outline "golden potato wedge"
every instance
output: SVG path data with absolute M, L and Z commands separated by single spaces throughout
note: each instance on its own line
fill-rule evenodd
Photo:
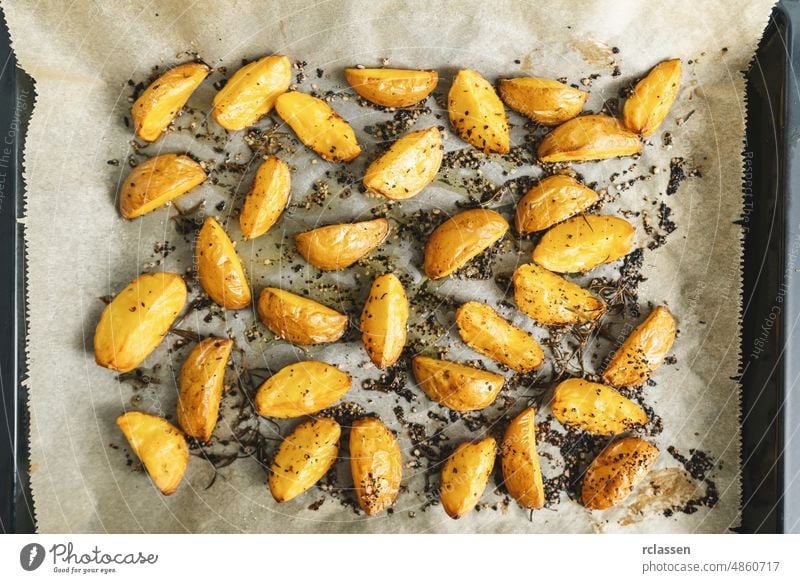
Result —
M 344 334 L 348 324 L 348 317 L 313 300 L 276 288 L 268 288 L 261 291 L 258 303 L 258 313 L 261 320 L 273 334 L 295 345 L 308 345 L 335 342 Z
M 121 215 L 126 219 L 133 219 L 148 213 L 187 193 L 204 182 L 207 177 L 203 168 L 190 157 L 182 155 L 164 154 L 146 160 L 135 167 L 128 175 L 119 192 L 119 207 Z
M 282 368 L 259 386 L 255 398 L 255 408 L 259 415 L 280 418 L 293 418 L 318 412 L 330 406 L 341 398 L 351 388 L 351 377 L 334 366 L 320 361 L 302 361 Z
M 165 495 L 171 495 L 176 491 L 185 473 L 189 459 L 189 450 L 185 439 L 178 429 L 161 417 L 132 410 L 117 417 L 116 423 L 125 436 L 134 454 L 139 458 L 156 487 Z
M 550 126 L 560 124 L 577 116 L 581 111 L 588 97 L 588 93 L 552 79 L 532 77 L 502 79 L 499 83 L 499 92 L 503 101 L 507 106 L 541 124 Z
M 321 479 L 332 467 L 338 454 L 341 431 L 340 425 L 334 419 L 322 417 L 300 423 L 282 442 L 272 460 L 268 482 L 269 488 L 274 499 L 280 503 L 290 501 L 309 489 Z
M 352 476 L 359 505 L 366 514 L 372 516 L 393 505 L 399 491 L 402 477 L 402 456 L 398 442 L 391 430 L 378 419 L 373 417 L 366 417 L 355 421 L 351 429 L 349 444 Z
M 177 422 L 186 434 L 203 442 L 209 441 L 217 423 L 224 384 L 224 373 L 233 345 L 232 340 L 212 337 L 199 342 L 191 352 L 182 366 L 178 379 L 179 391 L 177 409 Z
M 536 434 L 535 409 L 528 407 L 513 419 L 506 430 L 501 447 L 501 464 L 504 482 L 506 488 L 511 496 L 517 500 L 523 507 L 533 509 L 543 508 L 545 502 L 545 498 L 542 474 L 536 448 Z
M 434 70 L 419 70 L 380 68 L 347 68 L 344 73 L 348 82 L 359 95 L 372 102 L 387 107 L 409 107 L 425 99 L 436 87 L 438 80 L 438 73 Z
M 242 264 L 230 239 L 225 231 L 213 217 L 207 217 L 198 235 L 196 245 L 197 270 L 200 284 L 212 300 L 222 307 L 230 309 L 239 309 L 247 307 L 251 303 L 252 297 L 251 293 Z
M 393 365 L 401 355 L 405 345 L 407 332 L 406 328 L 409 312 L 408 301 L 401 282 L 392 272 L 376 277 L 372 285 L 361 315 L 360 324 L 362 332 L 362 342 L 372 362 L 382 369 Z
M 658 449 L 650 443 L 638 437 L 626 437 L 613 442 L 598 455 L 585 472 L 582 483 L 581 496 L 584 506 L 591 509 L 601 510 L 609 508 L 623 501 L 635 487 L 649 472 L 659 453 Z
M 275 106 L 279 115 L 291 128 L 301 142 L 329 162 L 346 162 L 354 159 L 362 152 L 352 127 L 324 101 L 307 94 L 295 91 L 291 91 L 280 96 L 277 100 Z
M 131 115 L 136 135 L 143 140 L 150 142 L 157 140 L 175 118 L 190 96 L 208 75 L 210 71 L 209 67 L 202 63 L 194 62 L 179 65 L 167 71 L 150 84 L 134 102 L 131 111 Z
M 455 319 L 461 339 L 472 349 L 516 371 L 524 373 L 539 368 L 544 360 L 543 350 L 534 338 L 526 332 L 505 319 L 488 305 L 475 301 L 463 303 L 456 311 Z
M 626 220 L 616 216 L 587 214 L 574 217 L 554 226 L 543 235 L 533 252 L 532 257 L 535 262 L 549 270 L 561 273 L 580 273 L 588 271 L 602 264 L 614 261 L 623 257 L 631 251 L 633 245 L 635 232 L 634 227 Z
M 516 230 L 523 235 L 543 230 L 586 210 L 599 200 L 599 195 L 593 190 L 583 185 L 573 178 L 563 175 L 553 175 L 543 179 L 529 190 L 519 201 L 516 209 L 515 220 Z
M 450 121 L 462 139 L 485 153 L 496 152 L 501 154 L 509 152 L 510 146 L 509 129 L 504 106 L 491 84 L 478 73 L 471 70 L 460 70 L 454 80 L 448 95 L 448 112 Z
M 563 326 L 581 323 L 597 319 L 606 311 L 604 302 L 585 289 L 535 264 L 525 264 L 516 269 L 513 276 L 515 302 L 520 311 L 538 323 L 548 326 Z
M 108 304 L 102 313 L 94 334 L 94 351 L 97 364 L 123 373 L 128 372 L 139 366 L 160 343 L 185 305 L 187 294 L 186 285 L 180 275 L 166 272 L 139 275 Z
M 461 412 L 484 409 L 494 402 L 504 383 L 504 378 L 500 375 L 451 361 L 436 359 L 424 356 L 418 356 L 412 359 L 412 370 L 417 383 L 430 399 L 453 410 Z
M 326 270 L 337 270 L 349 267 L 378 247 L 385 239 L 389 231 L 389 222 L 383 218 L 355 223 L 336 224 L 321 227 L 296 235 L 295 240 L 298 251 L 308 262 L 319 269 Z
M 402 200 L 410 198 L 418 194 L 435 179 L 443 158 L 443 143 L 440 131 L 435 126 L 427 129 L 411 132 L 395 141 L 389 149 L 369 165 L 363 179 L 364 186 L 370 191 L 393 200 Z
M 259 167 L 254 178 L 253 184 L 244 201 L 239 218 L 241 231 L 245 239 L 253 239 L 266 233 L 278 220 L 289 203 L 291 190 L 291 177 L 288 165 L 277 157 L 272 156 L 266 159 Z
M 661 62 L 657 65 L 643 78 L 638 82 L 633 91 L 628 97 L 623 108 L 623 118 L 626 127 L 636 133 L 646 136 L 652 135 L 658 128 L 665 118 L 676 98 L 680 87 L 681 71 L 681 59 L 672 59 Z
M 639 405 L 607 386 L 573 377 L 562 382 L 556 387 L 550 407 L 555 418 L 564 426 L 577 428 L 596 435 L 613 436 L 647 423 L 647 415 Z
M 444 464 L 441 477 L 441 502 L 445 511 L 451 518 L 458 519 L 469 513 L 475 506 L 486 488 L 492 471 L 494 467 L 497 445 L 494 438 L 488 437 L 478 441 L 463 443 L 456 447 Z
M 618 119 L 605 115 L 587 115 L 574 118 L 557 127 L 544 137 L 538 149 L 538 158 L 545 163 L 591 161 L 640 154 L 643 145 L 638 135 L 630 131 Z
M 636 327 L 615 353 L 603 374 L 603 380 L 612 385 L 620 387 L 628 387 L 640 385 L 647 381 L 661 364 L 673 344 L 676 334 L 676 321 L 670 312 L 663 306 L 657 306 L 641 324 Z
M 287 91 L 292 82 L 292 68 L 290 60 L 284 55 L 265 56 L 238 69 L 213 99 L 212 119 L 222 127 L 231 131 L 242 130 L 254 124 L 271 111 L 278 97 Z
M 424 272 L 431 279 L 437 279 L 448 276 L 502 238 L 508 229 L 508 223 L 499 213 L 486 209 L 471 209 L 455 215 L 437 227 L 428 240 L 424 252 Z

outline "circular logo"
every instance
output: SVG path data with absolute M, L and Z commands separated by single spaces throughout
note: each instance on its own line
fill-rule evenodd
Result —
M 30 543 L 25 545 L 20 552 L 20 563 L 23 569 L 27 571 L 33 571 L 40 567 L 45 558 L 45 550 L 43 546 L 37 543 Z

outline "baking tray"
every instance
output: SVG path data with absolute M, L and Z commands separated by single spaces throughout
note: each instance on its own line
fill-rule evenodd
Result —
M 748 75 L 747 93 L 749 114 L 745 158 L 746 213 L 742 220 L 745 233 L 742 347 L 743 503 L 741 533 L 800 532 L 800 88 L 792 64 L 796 63 L 800 73 L 800 0 L 783 0 L 775 9 Z M 0 261 L 0 491 L 0 528 L 4 532 L 34 532 L 33 508 L 27 476 L 27 445 L 28 425 L 25 389 L 22 384 L 25 373 L 25 283 L 22 196 L 24 185 L 21 174 L 22 145 L 34 92 L 32 80 L 17 69 L 4 21 L 0 25 Z M 16 105 L 22 95 L 30 106 L 23 110 Z

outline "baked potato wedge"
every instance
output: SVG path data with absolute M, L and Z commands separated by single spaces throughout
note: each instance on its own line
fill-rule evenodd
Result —
M 158 208 L 187 193 L 204 182 L 207 176 L 203 168 L 189 156 L 172 154 L 165 154 L 148 159 L 133 168 L 126 178 L 119 192 L 119 210 L 124 219 L 133 219 L 149 213 Z
M 315 301 L 277 288 L 268 287 L 261 291 L 258 302 L 258 312 L 260 319 L 271 332 L 280 338 L 296 345 L 308 345 L 335 342 L 344 334 L 348 324 L 348 317 Z
M 502 79 L 499 83 L 499 91 L 503 102 L 510 108 L 543 125 L 557 125 L 575 117 L 580 113 L 588 97 L 588 93 L 572 87 L 553 79 L 533 77 L 523 77 L 524 78 Z
M 545 136 L 538 148 L 538 157 L 542 163 L 569 162 L 580 162 L 635 155 L 641 152 L 643 145 L 638 135 L 630 131 L 618 119 L 605 115 L 587 115 L 574 118 L 558 126 Z
M 463 443 L 456 447 L 445 463 L 442 471 L 440 488 L 441 492 L 441 502 L 445 511 L 451 518 L 458 519 L 469 513 L 475 506 L 486 488 L 495 462 L 497 445 L 494 438 L 488 437 L 478 441 Z
M 639 483 L 647 476 L 660 451 L 653 445 L 639 437 L 625 437 L 614 442 L 607 446 L 590 465 L 584 474 L 581 491 L 582 503 L 589 509 L 601 510 L 609 508 L 623 501 Z
M 585 289 L 574 283 L 535 264 L 524 264 L 516 269 L 513 276 L 515 302 L 520 311 L 538 323 L 547 326 L 563 326 L 581 323 L 597 319 L 607 310 L 604 302 Z
M 405 347 L 407 333 L 406 328 L 409 312 L 408 300 L 401 282 L 393 273 L 387 273 L 376 278 L 373 283 L 363 309 L 360 321 L 363 345 L 372 362 L 381 369 L 386 368 L 396 363 Z
M 430 399 L 455 411 L 461 412 L 485 409 L 494 402 L 504 383 L 504 378 L 500 375 L 451 361 L 422 356 L 412 358 L 412 371 L 417 383 Z
M 583 185 L 572 177 L 561 175 L 553 175 L 543 179 L 529 190 L 518 202 L 515 215 L 515 226 L 518 233 L 524 235 L 546 229 L 575 215 L 583 212 L 599 201 L 599 195 L 593 190 Z
M 252 297 L 243 266 L 233 245 L 227 234 L 218 222 L 212 217 L 207 217 L 197 237 L 196 248 L 197 269 L 199 280 L 203 289 L 215 303 L 225 308 L 232 309 L 241 309 L 250 305 Z
M 538 509 L 544 506 L 545 498 L 542 473 L 536 448 L 536 433 L 535 410 L 530 406 L 513 419 L 506 430 L 501 447 L 501 465 L 505 487 L 513 498 L 525 508 Z
M 277 157 L 270 156 L 259 167 L 254 178 L 253 184 L 244 201 L 239 217 L 240 227 L 244 238 L 248 240 L 261 236 L 269 230 L 278 220 L 290 202 L 291 184 L 291 177 L 288 165 Z
M 509 152 L 510 142 L 508 122 L 503 104 L 490 83 L 474 70 L 464 70 L 458 71 L 448 95 L 448 112 L 450 121 L 461 139 L 486 153 L 496 152 L 503 154 Z
M 630 130 L 643 136 L 648 136 L 653 134 L 664 120 L 676 98 L 680 87 L 681 71 L 681 59 L 672 59 L 661 62 L 657 65 L 643 78 L 636 85 L 624 104 L 623 111 L 623 117 L 625 125 Z
M 434 70 L 420 70 L 381 68 L 346 68 L 345 73 L 346 79 L 356 92 L 367 100 L 382 106 L 402 108 L 411 106 L 424 100 L 436 87 L 438 80 L 438 73 Z
M 347 268 L 376 249 L 385 239 L 389 231 L 389 223 L 384 217 L 355 223 L 336 224 L 320 227 L 312 230 L 297 234 L 295 238 L 296 246 L 300 254 L 311 264 L 321 270 L 335 270 Z
M 352 476 L 359 505 L 367 515 L 372 516 L 393 505 L 399 492 L 402 476 L 402 456 L 398 442 L 391 430 L 378 419 L 373 417 L 367 417 L 356 420 L 351 428 L 349 444 Z
M 607 386 L 577 378 L 562 381 L 555 389 L 550 407 L 554 417 L 565 427 L 577 428 L 592 434 L 610 436 L 617 435 L 633 428 L 647 424 L 647 414 L 639 405 Z
M 255 409 L 259 415 L 278 418 L 293 418 L 316 413 L 330 406 L 344 396 L 351 387 L 351 377 L 334 366 L 320 361 L 302 361 L 283 368 L 262 383 L 257 390 L 255 398 Z

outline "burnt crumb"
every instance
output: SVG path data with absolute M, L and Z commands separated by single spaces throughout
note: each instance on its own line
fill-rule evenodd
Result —
M 664 512 L 664 516 L 670 516 L 676 511 L 691 514 L 695 512 L 701 507 L 713 508 L 719 502 L 719 492 L 715 482 L 709 475 L 714 468 L 718 465 L 711 455 L 703 451 L 691 448 L 688 453 L 688 457 L 673 446 L 669 446 L 667 450 L 673 458 L 677 460 L 690 475 L 700 483 L 704 484 L 706 490 L 702 494 L 688 501 L 684 506 L 668 509 Z
M 616 281 L 608 278 L 596 278 L 591 281 L 589 289 L 600 296 L 606 303 L 610 312 L 619 313 L 626 312 L 636 319 L 641 313 L 638 304 L 638 289 L 641 283 L 647 279 L 640 273 L 644 262 L 644 253 L 641 248 L 637 248 L 625 257 L 620 272 L 620 277 Z
M 508 247 L 507 240 L 501 239 L 493 245 L 482 252 L 453 273 L 451 277 L 464 280 L 489 280 L 493 278 L 493 271 L 492 266 L 495 259 L 504 247 Z
M 148 370 L 144 368 L 137 368 L 129 372 L 117 375 L 118 382 L 131 384 L 134 389 L 141 389 L 146 388 L 152 385 L 160 385 L 161 382 L 157 376 L 157 372 L 161 365 L 155 365 L 152 369 Z
M 686 177 L 684 170 L 684 159 L 680 158 L 673 158 L 670 163 L 670 175 L 666 193 L 669 197 L 670 196 L 676 193 L 680 185 Z
M 325 502 L 325 498 L 323 497 L 308 506 L 308 510 L 315 511 L 319 510 Z
M 407 432 L 412 444 L 411 454 L 417 463 L 412 467 L 423 467 L 423 462 L 427 460 L 428 464 L 424 464 L 426 466 L 431 464 L 435 466 L 442 461 L 441 447 L 446 438 L 440 431 L 432 436 L 428 436 L 424 425 L 410 421 L 406 418 L 405 413 L 402 407 L 397 406 L 393 408 L 393 412 L 402 428 Z
M 309 210 L 312 206 L 325 207 L 332 193 L 330 185 L 326 182 L 322 180 L 318 180 L 314 182 L 311 191 L 305 198 L 294 205 L 295 207 Z
M 334 406 L 326 409 L 317 414 L 321 417 L 325 417 L 332 418 L 344 427 L 351 427 L 354 421 L 364 416 L 368 413 L 364 407 L 356 403 L 346 401 Z
M 378 391 L 384 393 L 394 393 L 409 403 L 416 400 L 416 394 L 409 388 L 406 370 L 407 366 L 405 362 L 401 361 L 382 372 L 379 378 L 375 379 L 367 379 L 362 382 L 362 389 L 369 391 Z
M 431 112 L 430 108 L 423 106 L 417 106 L 415 107 L 396 110 L 391 120 L 385 122 L 381 122 L 365 127 L 364 130 L 374 138 L 378 144 L 392 141 L 409 130 L 422 115 L 429 115 Z

